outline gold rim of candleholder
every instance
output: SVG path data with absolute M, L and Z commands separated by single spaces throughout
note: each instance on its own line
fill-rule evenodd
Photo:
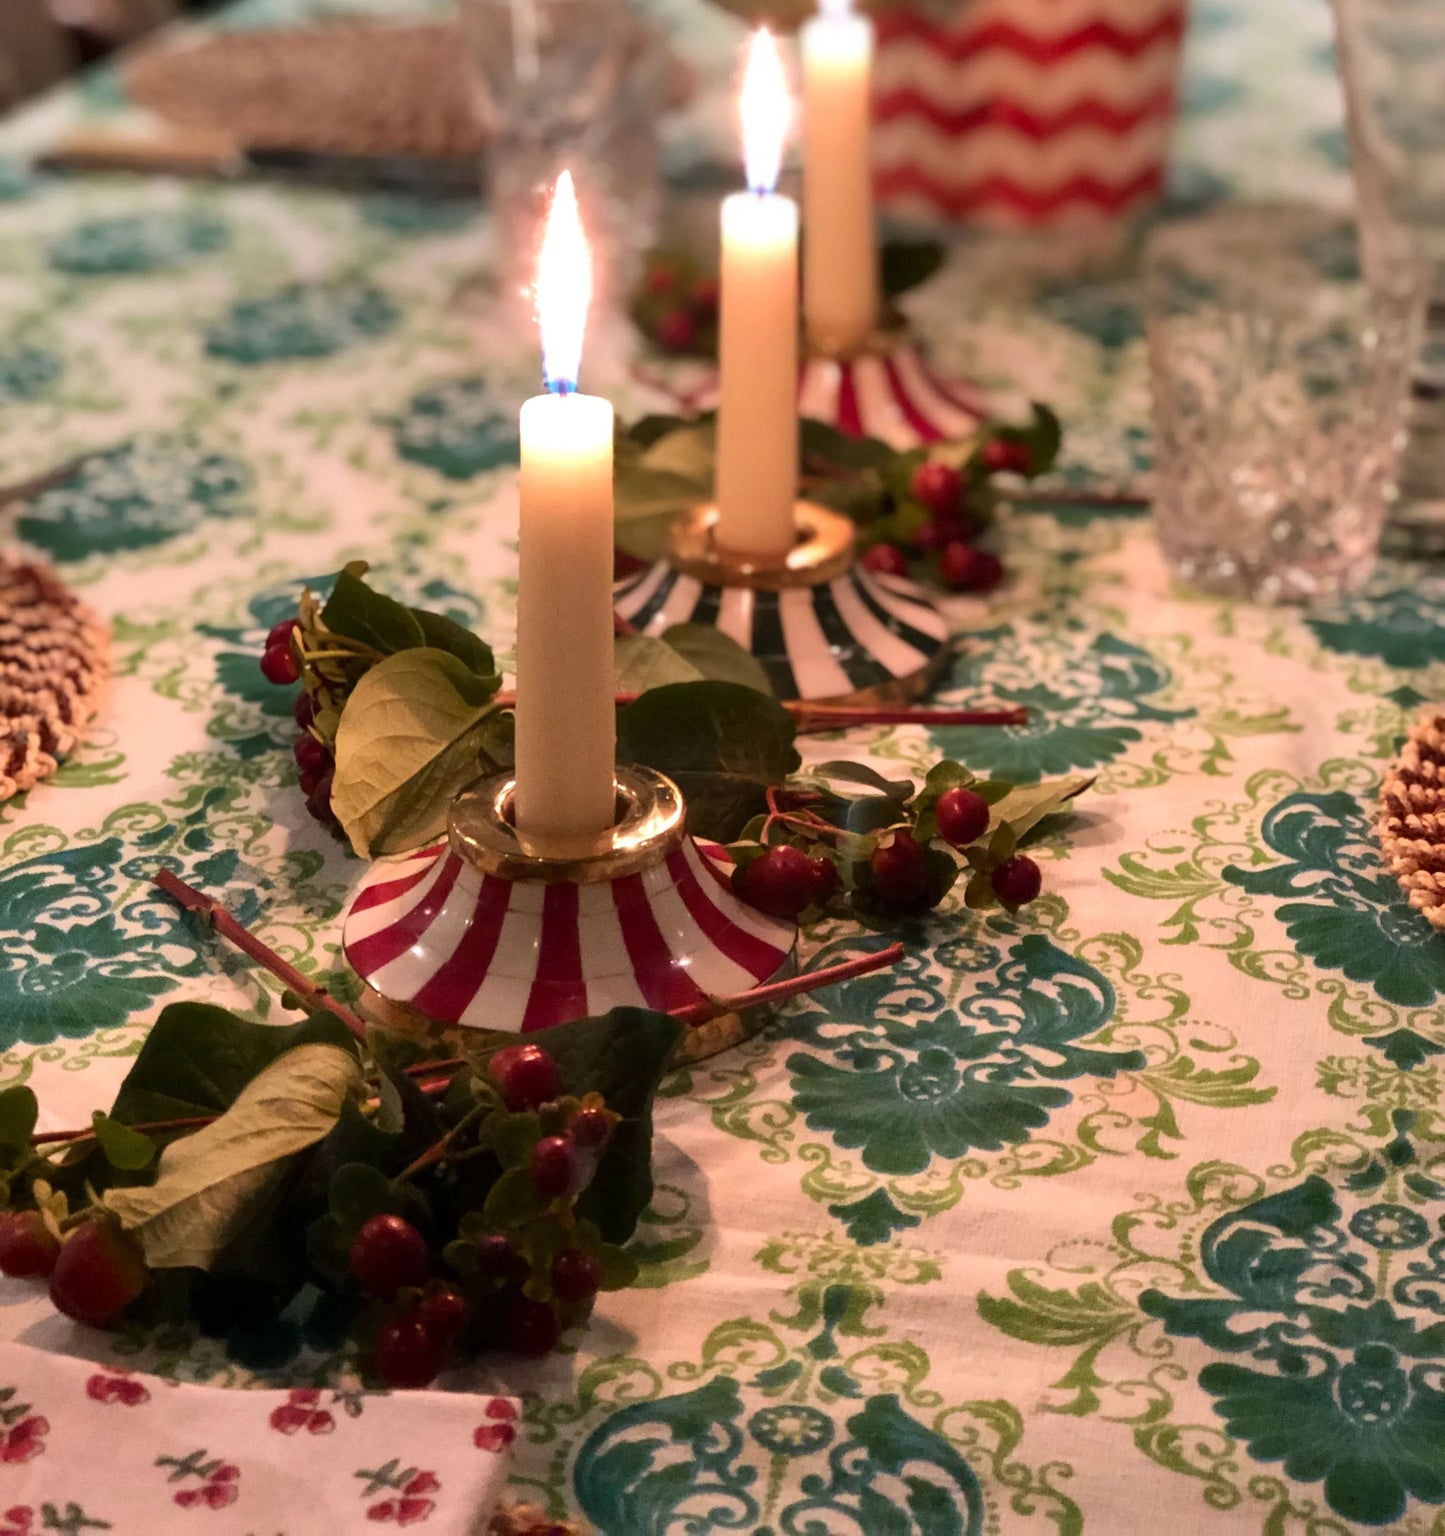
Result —
M 754 554 L 721 548 L 716 542 L 717 505 L 701 504 L 679 514 L 669 529 L 669 563 L 677 570 L 708 585 L 733 586 L 772 591 L 820 585 L 846 573 L 854 562 L 855 528 L 850 519 L 816 503 L 798 501 L 793 509 L 799 536 L 791 549 L 781 554 Z
M 517 779 L 506 773 L 479 782 L 460 794 L 452 806 L 447 825 L 450 848 L 479 872 L 527 882 L 581 884 L 613 880 L 654 867 L 680 844 L 685 834 L 685 807 L 678 787 L 660 773 L 642 766 L 617 767 L 615 778 L 618 809 L 617 822 L 589 847 L 557 853 L 528 842 L 517 830 L 512 819 Z

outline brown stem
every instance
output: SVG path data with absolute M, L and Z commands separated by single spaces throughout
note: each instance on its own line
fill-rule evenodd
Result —
M 795 720 L 798 732 L 803 734 L 831 731 L 851 726 L 917 724 L 928 726 L 1011 726 L 1028 724 L 1029 711 L 1023 706 L 1000 706 L 993 708 L 902 707 L 889 709 L 861 706 L 835 706 L 792 701 L 783 705 Z M 510 690 L 495 695 L 494 703 L 501 708 L 515 708 L 516 694 Z M 620 707 L 635 703 L 639 695 L 635 693 L 617 693 L 614 702 Z
M 182 881 L 170 871 L 163 869 L 155 877 L 154 884 L 184 909 L 198 915 L 218 933 L 273 974 L 315 1010 L 329 1012 L 360 1038 L 365 1038 L 366 1026 L 360 1017 L 306 977 L 250 932 L 224 908 L 211 898 Z
M 672 1011 L 672 1015 L 691 1027 L 742 1009 L 774 1003 L 827 986 L 895 965 L 905 954 L 904 945 L 896 942 L 885 949 L 762 986 L 726 999 L 712 999 Z

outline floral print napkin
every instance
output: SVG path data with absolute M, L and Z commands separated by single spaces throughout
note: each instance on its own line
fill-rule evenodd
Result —
M 416 1525 L 420 1536 L 471 1536 L 486 1529 L 504 1483 L 520 1405 L 513 1399 L 427 1391 L 394 1393 L 340 1390 L 249 1391 L 181 1384 L 16 1345 L 0 1345 L 0 1536 L 81 1536 L 92 1531 L 132 1536 L 340 1536 Z

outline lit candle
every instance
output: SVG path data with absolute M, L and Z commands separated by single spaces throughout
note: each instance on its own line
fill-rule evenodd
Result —
M 781 554 L 795 543 L 794 507 L 797 487 L 797 267 L 798 211 L 794 201 L 775 193 L 790 110 L 786 81 L 774 39 L 764 29 L 753 36 L 741 94 L 742 133 L 749 190 L 723 201 L 719 358 L 720 378 L 716 484 L 718 508 L 717 541 L 724 549 L 764 556 Z
M 812 347 L 828 356 L 845 357 L 862 349 L 877 322 L 879 283 L 873 221 L 869 133 L 873 28 L 867 17 L 851 13 L 849 0 L 821 0 L 821 13 L 801 28 L 804 90 L 804 225 L 809 237 L 803 275 L 805 328 Z
M 523 838 L 543 852 L 580 852 L 615 823 L 615 734 L 612 597 L 613 549 L 613 409 L 608 401 L 575 393 L 591 286 L 591 266 L 570 174 L 564 172 L 557 183 L 538 261 L 536 299 L 547 391 L 521 406 L 520 542 L 516 674 L 516 827 Z

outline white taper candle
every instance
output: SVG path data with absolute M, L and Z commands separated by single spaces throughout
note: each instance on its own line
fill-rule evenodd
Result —
M 613 547 L 613 409 L 607 400 L 574 393 L 590 294 L 590 261 L 570 176 L 565 172 L 558 182 L 537 268 L 537 307 L 549 393 L 527 400 L 521 409 L 520 544 L 517 632 L 516 781 L 515 819 L 519 834 L 543 852 L 581 852 L 615 823 L 615 729 L 612 597 Z

